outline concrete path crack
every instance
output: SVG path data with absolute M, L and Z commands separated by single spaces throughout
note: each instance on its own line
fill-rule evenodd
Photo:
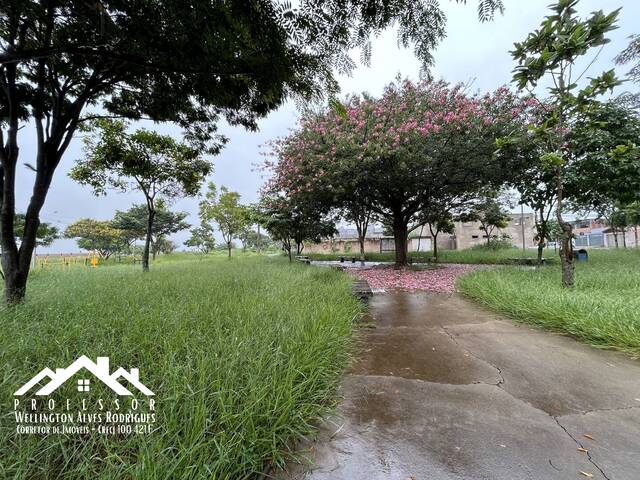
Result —
M 606 480 L 611 480 L 604 471 L 593 459 L 588 449 L 566 429 L 562 424 L 556 416 L 550 415 L 562 430 L 581 448 L 585 450 L 585 453 L 589 461 L 601 474 Z
M 485 359 L 478 356 L 468 349 L 461 345 L 453 334 L 443 325 L 440 326 L 442 330 L 457 346 L 470 355 L 474 358 L 490 366 L 496 370 L 500 379 L 497 384 L 490 384 L 501 388 L 505 381 L 505 379 L 501 368 Z

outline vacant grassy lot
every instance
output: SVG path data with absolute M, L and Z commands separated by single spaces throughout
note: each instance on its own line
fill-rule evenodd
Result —
M 332 405 L 336 386 L 347 360 L 352 322 L 360 307 L 350 293 L 348 279 L 338 272 L 292 264 L 281 258 L 257 258 L 247 258 L 162 261 L 146 276 L 130 265 L 105 268 L 75 268 L 40 271 L 32 278 L 26 303 L 10 310 L 0 310 L 0 370 L 2 417 L 0 436 L 0 478 L 129 479 L 186 479 L 197 478 L 238 479 L 255 477 L 269 462 L 282 463 L 291 440 L 311 431 L 310 423 Z M 141 379 L 155 394 L 158 417 L 155 431 L 147 435 L 114 436 L 94 435 L 16 435 L 12 409 L 13 392 L 44 367 L 65 367 L 80 356 L 109 356 L 112 366 L 139 367 Z M 109 392 L 92 382 L 91 395 L 115 396 Z M 69 395 L 84 395 L 70 389 Z
M 523 250 L 518 248 L 494 249 L 481 247 L 472 249 L 460 250 L 440 250 L 438 257 L 439 263 L 487 264 L 509 264 L 513 263 L 513 259 L 522 258 L 536 258 L 537 252 L 533 249 Z M 359 254 L 354 252 L 347 254 L 307 254 L 311 259 L 318 260 L 335 260 L 342 256 L 359 258 Z M 383 253 L 370 253 L 366 254 L 366 259 L 370 261 L 395 261 L 395 256 L 394 252 L 387 252 Z M 408 256 L 415 262 L 426 262 L 431 258 L 431 254 L 427 252 L 409 252 Z M 545 252 L 545 257 L 549 263 L 555 263 L 557 255 L 552 249 Z
M 557 264 L 539 269 L 511 267 L 475 271 L 459 279 L 458 284 L 463 293 L 492 308 L 520 320 L 553 330 L 568 333 L 594 346 L 619 349 L 634 355 L 640 355 L 640 250 L 595 250 L 591 249 L 589 263 L 578 263 L 576 270 L 576 287 L 571 291 L 560 288 L 560 268 Z

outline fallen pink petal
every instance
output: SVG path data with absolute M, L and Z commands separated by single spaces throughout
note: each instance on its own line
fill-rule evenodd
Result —
M 360 268 L 354 268 L 350 270 L 355 276 L 368 282 L 372 289 L 377 290 L 381 289 L 388 290 L 418 290 L 442 293 L 452 293 L 456 291 L 455 284 L 458 277 L 472 270 L 480 268 L 480 265 L 449 264 L 421 270 L 413 269 L 396 269 L 392 266 L 380 266 Z

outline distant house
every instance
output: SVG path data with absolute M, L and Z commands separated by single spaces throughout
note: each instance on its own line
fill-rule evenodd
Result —
M 509 221 L 507 227 L 500 229 L 496 228 L 491 234 L 500 237 L 504 235 L 509 237 L 514 246 L 519 247 L 532 248 L 538 246 L 534 239 L 536 234 L 535 225 L 535 215 L 532 213 L 527 213 L 521 214 L 517 213 L 515 214 L 509 214 Z M 445 236 L 440 235 L 449 239 L 442 239 L 443 244 L 441 246 L 439 235 L 438 242 L 438 247 L 445 249 L 466 249 L 477 245 L 486 244 L 487 240 L 485 232 L 481 230 L 479 222 L 454 222 L 455 228 L 454 234 Z M 451 246 L 447 246 L 447 240 Z
M 611 248 L 616 246 L 614 233 L 602 220 L 594 218 L 568 220 L 574 227 L 574 246 L 579 247 L 600 247 Z M 509 217 L 508 225 L 501 229 L 496 228 L 492 234 L 498 237 L 507 236 L 514 247 L 537 248 L 535 221 L 535 213 L 511 213 Z M 443 250 L 466 249 L 487 243 L 486 234 L 481 230 L 479 222 L 454 222 L 455 229 L 453 234 L 441 234 L 437 236 L 438 249 Z M 316 253 L 357 254 L 360 248 L 356 229 L 346 228 L 340 230 L 337 236 L 318 243 L 305 245 L 305 252 Z M 395 252 L 394 237 L 385 235 L 380 227 L 370 227 L 365 240 L 365 253 Z M 413 231 L 409 236 L 408 245 L 408 252 L 428 252 L 432 250 L 432 238 L 427 227 Z M 635 246 L 633 231 L 630 227 L 623 237 L 622 231 L 617 234 L 619 246 Z

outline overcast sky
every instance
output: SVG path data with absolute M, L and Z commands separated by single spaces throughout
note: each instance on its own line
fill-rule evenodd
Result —
M 472 82 L 473 90 L 488 91 L 510 82 L 513 65 L 509 52 L 514 42 L 523 40 L 529 32 L 536 28 L 548 11 L 547 6 L 551 0 L 504 0 L 506 11 L 493 22 L 482 24 L 477 21 L 475 0 L 470 0 L 465 7 L 450 0 L 440 0 L 447 17 L 447 36 L 435 52 L 434 77 L 451 82 Z M 296 125 L 297 113 L 294 105 L 286 104 L 260 122 L 260 132 L 247 132 L 240 128 L 221 126 L 221 132 L 230 139 L 221 154 L 212 159 L 216 168 L 210 179 L 218 185 L 224 185 L 241 193 L 243 203 L 257 201 L 257 191 L 264 180 L 262 172 L 256 170 L 255 165 L 262 160 L 258 152 L 265 150 L 260 146 L 270 139 L 284 135 Z M 74 161 L 82 156 L 81 140 L 77 138 L 72 142 L 55 175 L 42 215 L 42 220 L 62 228 L 80 218 L 110 219 L 117 209 L 124 210 L 132 204 L 145 201 L 140 193 L 123 194 L 112 192 L 105 197 L 94 197 L 89 188 L 80 186 L 68 178 L 67 174 Z M 374 41 L 371 67 L 360 66 L 351 77 L 339 77 L 343 93 L 359 93 L 365 91 L 377 95 L 397 74 L 417 80 L 420 68 L 411 51 L 398 49 L 394 32 L 388 31 Z M 604 47 L 586 75 L 594 76 L 614 66 L 613 59 L 628 43 L 628 36 L 638 32 L 637 20 L 640 16 L 640 2 L 636 0 L 582 0 L 578 6 L 580 13 L 585 15 L 594 10 L 603 9 L 605 13 L 622 6 L 618 28 L 609 35 L 612 42 Z M 34 175 L 25 168 L 19 171 L 17 190 L 17 206 L 19 211 L 25 211 Z M 35 151 L 32 131 L 28 125 L 21 133 L 21 162 L 33 162 Z M 197 224 L 197 199 L 182 199 L 171 207 L 189 212 L 191 224 Z M 47 251 L 58 253 L 78 251 L 74 240 L 58 240 Z M 168 125 L 156 125 L 141 121 L 140 125 L 179 137 L 181 132 L 178 128 Z M 182 249 L 182 242 L 189 236 L 187 231 L 172 236 Z M 617 73 L 622 77 L 627 69 L 619 66 Z M 617 90 L 621 91 L 635 88 L 628 84 Z M 585 66 L 593 57 L 586 58 Z

